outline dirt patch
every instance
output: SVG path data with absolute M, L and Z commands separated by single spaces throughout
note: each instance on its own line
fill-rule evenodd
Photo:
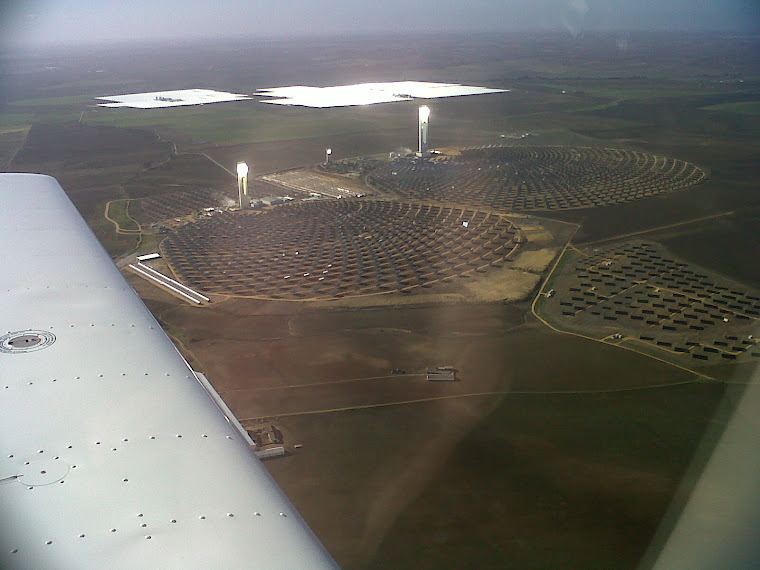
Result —
M 539 273 L 545 271 L 556 256 L 559 250 L 552 248 L 546 248 L 548 249 L 532 250 L 520 252 L 513 262 L 512 266 L 518 269 L 522 269 Z
M 517 396 L 505 398 L 494 411 L 457 446 L 429 486 L 401 513 L 369 568 L 457 567 L 576 568 L 635 568 L 652 537 L 701 434 L 710 421 L 723 389 L 717 385 L 694 384 L 653 391 L 581 396 Z
M 540 281 L 540 275 L 533 273 L 507 268 L 500 268 L 475 281 L 467 283 L 465 297 L 471 300 L 483 302 L 498 301 L 502 300 L 512 302 L 527 299 Z
M 548 245 L 554 240 L 554 236 L 550 232 L 543 228 L 530 229 L 526 228 L 523 231 L 526 239 L 536 245 Z
M 238 298 L 201 308 L 188 306 L 138 279 L 131 277 L 168 330 L 180 332 L 197 368 L 205 372 L 240 420 L 274 416 L 290 438 L 286 443 L 290 456 L 265 463 L 342 565 L 361 568 L 371 558 L 382 537 L 406 504 L 423 488 L 460 440 L 490 408 L 491 396 L 463 397 L 468 392 L 488 392 L 508 386 L 511 376 L 505 375 L 499 338 L 523 322 L 522 311 L 499 303 L 396 307 L 354 310 L 320 309 L 305 303 L 268 303 Z M 454 364 L 462 381 L 453 383 L 428 383 L 422 373 L 426 366 Z M 391 374 L 392 368 L 402 369 L 406 374 Z M 303 448 L 293 449 L 293 443 L 303 444 Z M 349 407 L 347 411 L 325 411 Z
M 306 169 L 290 170 L 265 176 L 265 180 L 276 184 L 286 189 L 308 194 L 314 193 L 335 198 L 342 197 L 362 195 L 368 192 L 360 180 L 346 176 L 328 175 L 316 168 Z
M 390 407 L 323 415 L 284 418 L 279 421 L 290 431 L 299 433 L 304 447 L 282 461 L 269 461 L 266 465 L 307 520 L 320 522 L 316 531 L 343 568 L 365 568 L 385 534 L 401 511 L 419 492 L 446 460 L 456 442 L 460 441 L 483 414 L 488 401 L 482 398 L 465 403 L 469 409 L 463 409 L 461 402 L 429 403 L 398 408 Z M 450 418 L 444 423 L 440 424 L 440 417 Z M 353 444 L 346 436 L 351 433 Z

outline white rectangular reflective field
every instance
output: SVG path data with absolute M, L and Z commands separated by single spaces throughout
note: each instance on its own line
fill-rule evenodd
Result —
M 251 98 L 246 95 L 203 89 L 189 89 L 185 90 L 164 91 L 118 95 L 97 97 L 96 99 L 110 101 L 109 103 L 100 103 L 99 106 L 106 107 L 127 107 L 144 109 L 196 105 L 243 100 Z
M 456 84 L 409 81 L 401 82 L 371 83 L 326 87 L 295 86 L 260 89 L 253 95 L 274 98 L 261 101 L 265 103 L 321 108 L 330 107 L 365 105 L 410 100 L 417 98 L 427 99 L 506 92 L 507 90 Z

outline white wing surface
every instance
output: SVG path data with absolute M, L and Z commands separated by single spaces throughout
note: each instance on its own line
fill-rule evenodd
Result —
M 685 505 L 675 503 L 674 508 L 683 507 L 664 545 L 654 544 L 649 556 L 657 559 L 652 566 L 657 570 L 745 569 L 760 568 L 760 435 L 760 386 L 756 369 L 693 489 Z
M 54 179 L 40 175 L 0 174 L 0 477 L 0 568 L 240 568 L 318 568 L 336 565 L 223 412 L 218 407 L 121 274 Z

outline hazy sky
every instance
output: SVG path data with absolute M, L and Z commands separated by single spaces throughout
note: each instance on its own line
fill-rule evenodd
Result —
M 757 31 L 760 18 L 760 0 L 331 0 L 131 0 L 0 0 L 0 37 L 11 43 L 50 43 L 67 42 L 84 43 L 109 40 L 217 37 L 246 35 L 263 37 L 303 35 L 353 35 L 359 33 L 459 31 L 562 30 L 573 33 L 583 30 L 694 30 Z

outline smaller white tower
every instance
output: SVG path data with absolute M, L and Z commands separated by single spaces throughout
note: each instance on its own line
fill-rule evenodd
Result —
M 330 148 L 326 148 L 325 153 L 326 158 L 325 163 L 325 164 L 329 164 L 331 159 L 332 149 Z
M 247 181 L 249 169 L 248 165 L 244 162 L 239 162 L 237 165 L 238 185 L 239 195 L 239 206 L 241 210 L 249 207 L 250 203 L 247 190 Z
M 419 125 L 418 140 L 419 142 L 417 155 L 421 157 L 429 155 L 428 146 L 428 130 L 430 110 L 428 106 L 421 106 L 419 109 Z

